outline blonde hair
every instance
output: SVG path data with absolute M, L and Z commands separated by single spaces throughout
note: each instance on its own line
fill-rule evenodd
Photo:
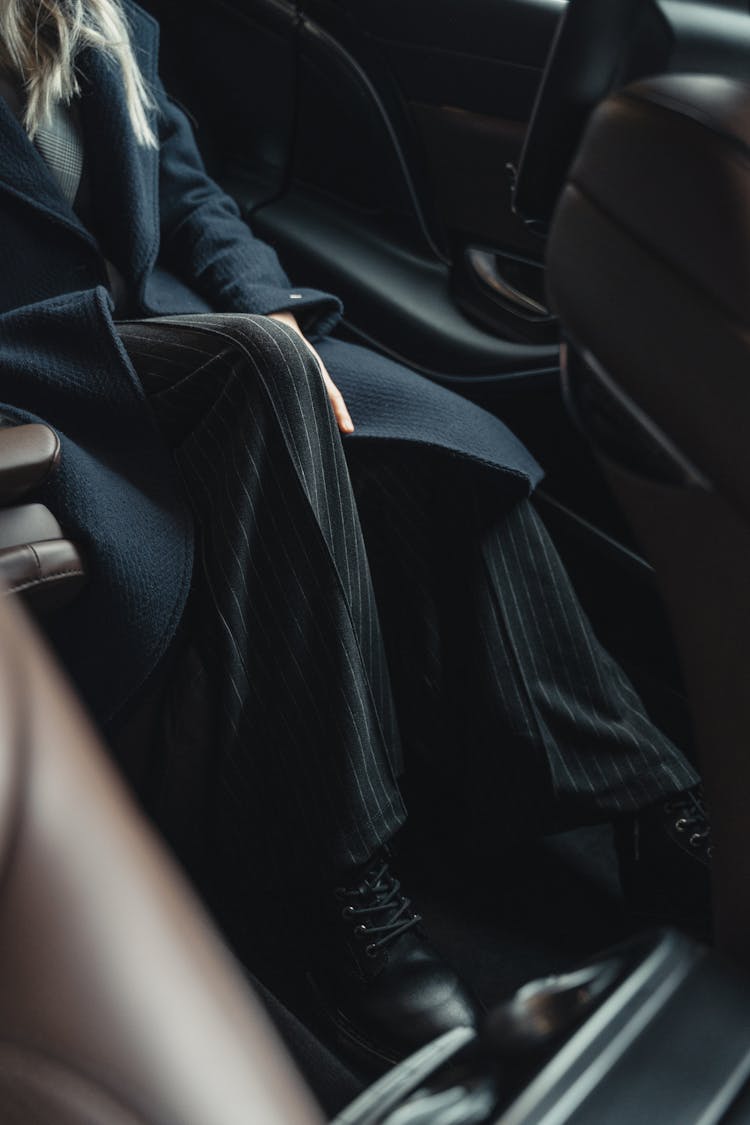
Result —
M 0 0 L 0 64 L 4 63 L 23 80 L 26 99 L 24 126 L 32 139 L 39 127 L 49 122 L 53 108 L 58 101 L 68 104 L 79 91 L 76 63 L 79 52 L 87 46 L 103 51 L 119 64 L 129 113 L 135 135 L 139 143 L 147 147 L 157 147 L 158 143 L 146 112 L 153 106 L 132 47 L 128 25 L 119 0 Z

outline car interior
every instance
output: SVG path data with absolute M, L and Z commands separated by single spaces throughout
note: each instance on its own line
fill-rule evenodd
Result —
M 4 1058 L 0 1065 L 3 1122 L 301 1122 L 332 1118 L 342 1123 L 633 1122 L 638 1118 L 670 1124 L 750 1121 L 750 873 L 745 824 L 748 636 L 746 437 L 743 376 L 750 358 L 750 7 L 742 0 L 338 0 L 143 0 L 161 26 L 161 71 L 167 89 L 190 115 L 208 169 L 239 203 L 254 231 L 274 245 L 294 283 L 335 291 L 346 304 L 342 335 L 388 354 L 496 413 L 526 444 L 547 471 L 536 501 L 600 639 L 625 667 L 658 724 L 701 765 L 714 818 L 715 951 L 675 929 L 647 932 L 628 912 L 619 886 L 610 829 L 598 825 L 522 844 L 507 834 L 507 864 L 485 857 L 478 838 L 448 852 L 430 822 L 428 793 L 403 836 L 400 859 L 436 944 L 473 985 L 489 1013 L 479 1036 L 459 1028 L 377 1079 L 338 1054 L 299 980 L 269 956 L 252 964 L 252 989 L 145 827 L 15 606 L 0 613 L 0 688 L 6 700 L 0 818 L 4 857 Z M 84 561 L 34 493 L 60 451 L 46 427 L 0 427 L 0 577 L 34 615 L 51 613 L 86 581 Z

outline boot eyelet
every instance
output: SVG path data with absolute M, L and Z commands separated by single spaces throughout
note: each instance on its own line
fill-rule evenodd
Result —
M 341 914 L 342 918 L 345 920 L 349 919 L 354 913 L 354 906 L 348 905 L 342 909 Z
M 360 940 L 364 940 L 364 938 L 368 936 L 368 931 L 366 925 L 360 924 L 355 928 L 354 933 L 356 937 Z
M 688 823 L 686 818 L 681 818 L 676 821 L 674 826 L 676 831 L 681 832 L 681 833 L 685 831 Z
M 374 944 L 370 944 L 366 946 L 365 951 L 366 955 L 370 958 L 373 959 L 377 957 L 379 952 L 377 948 Z
M 695 833 L 689 837 L 689 843 L 690 847 L 696 849 L 700 848 L 705 841 L 705 836 L 700 833 Z

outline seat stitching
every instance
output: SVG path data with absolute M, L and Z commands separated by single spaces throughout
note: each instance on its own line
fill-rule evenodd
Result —
M 85 571 L 79 567 L 75 569 L 69 569 L 55 572 L 46 576 L 13 585 L 6 587 L 6 593 L 16 593 L 37 586 L 47 583 L 66 576 L 85 576 Z

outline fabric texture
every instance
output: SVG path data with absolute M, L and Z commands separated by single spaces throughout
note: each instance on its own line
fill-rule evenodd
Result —
M 99 722 L 105 722 L 129 699 L 134 699 L 164 656 L 178 628 L 189 593 L 193 558 L 193 530 L 174 462 L 147 404 L 141 385 L 117 338 L 106 293 L 101 289 L 74 294 L 0 315 L 0 414 L 20 422 L 41 421 L 53 425 L 63 441 L 59 469 L 40 492 L 39 499 L 53 511 L 68 535 L 80 545 L 92 580 L 70 606 L 47 617 L 44 626 Z
M 193 553 L 192 531 L 169 462 L 169 451 L 157 431 L 134 370 L 117 339 L 105 261 L 113 262 L 128 287 L 133 317 L 214 312 L 266 313 L 288 309 L 315 335 L 326 337 L 339 319 L 341 303 L 330 295 L 290 285 L 273 249 L 253 237 L 236 205 L 205 173 L 187 118 L 166 96 L 157 74 L 158 25 L 131 0 L 124 1 L 135 48 L 156 105 L 153 121 L 161 136 L 159 152 L 136 146 L 116 63 L 95 51 L 85 51 L 78 62 L 82 93 L 78 105 L 92 199 L 87 229 L 4 99 L 0 99 L 0 232 L 5 268 L 0 275 L 0 413 L 46 421 L 61 435 L 63 470 L 48 488 L 47 501 L 69 534 L 81 541 L 89 556 L 92 581 L 78 600 L 57 616 L 50 632 L 64 662 L 100 723 L 111 724 L 137 700 L 138 692 L 169 649 L 185 608 Z M 477 408 L 455 396 L 448 430 L 424 424 L 416 400 L 416 375 L 412 378 L 408 412 L 400 409 L 398 380 L 390 379 L 392 418 L 409 418 L 417 441 L 471 453 L 479 415 Z M 500 422 L 482 418 L 496 483 L 517 496 L 528 494 L 540 476 L 540 469 Z M 360 365 L 361 393 L 367 399 L 366 381 L 379 382 L 382 369 Z
M 62 194 L 69 203 L 73 204 L 79 189 L 83 167 L 83 145 L 77 120 L 72 108 L 59 102 L 53 107 L 50 123 L 39 127 L 33 141 L 59 183 Z
M 266 894 L 292 876 L 299 887 L 319 886 L 324 873 L 330 881 L 340 869 L 362 863 L 398 830 L 406 815 L 395 779 L 401 767 L 401 748 L 364 545 L 341 443 L 315 359 L 287 326 L 259 318 L 210 316 L 125 323 L 119 329 L 178 462 L 198 527 L 197 564 L 188 627 L 187 661 L 174 671 L 166 721 L 171 730 L 159 742 L 167 751 L 159 819 L 193 872 L 210 865 L 205 884 L 214 899 L 223 883 L 235 883 L 226 897 L 242 903 L 250 883 L 244 856 L 254 855 L 253 869 L 267 880 Z M 198 723 L 188 695 L 208 701 L 209 710 Z
M 176 458 L 192 503 L 199 539 L 194 588 L 183 651 L 173 671 L 159 744 L 165 762 L 157 814 L 178 852 L 203 878 L 221 918 L 257 888 L 272 903 L 277 888 L 295 885 L 293 900 L 327 886 L 390 841 L 406 817 L 398 779 L 405 770 L 414 790 L 446 791 L 453 832 L 483 831 L 500 849 L 511 824 L 530 833 L 611 817 L 692 785 L 696 776 L 677 750 L 653 727 L 626 676 L 599 646 L 540 520 L 526 499 L 509 505 L 472 458 L 395 442 L 340 441 L 314 359 L 294 332 L 262 318 L 207 315 L 121 324 L 121 336 Z
M 542 477 L 542 471 L 532 455 L 498 418 L 471 402 L 376 352 L 329 336 L 315 346 L 332 378 L 344 396 L 356 426 L 351 441 L 414 446 L 422 451 L 437 450 L 472 463 L 480 474 L 487 470 L 496 493 L 504 495 L 508 504 L 530 494 Z
M 610 819 L 623 812 L 648 805 L 696 783 L 696 773 L 678 749 L 653 724 L 625 673 L 599 643 L 544 525 L 530 501 L 522 500 L 508 508 L 499 501 L 490 479 L 476 473 L 471 463 L 408 447 L 386 449 L 349 440 L 345 444 L 373 579 L 402 740 L 417 784 L 410 787 L 411 794 L 443 788 L 450 808 L 460 810 L 461 831 L 503 842 L 506 834 L 528 836 Z

